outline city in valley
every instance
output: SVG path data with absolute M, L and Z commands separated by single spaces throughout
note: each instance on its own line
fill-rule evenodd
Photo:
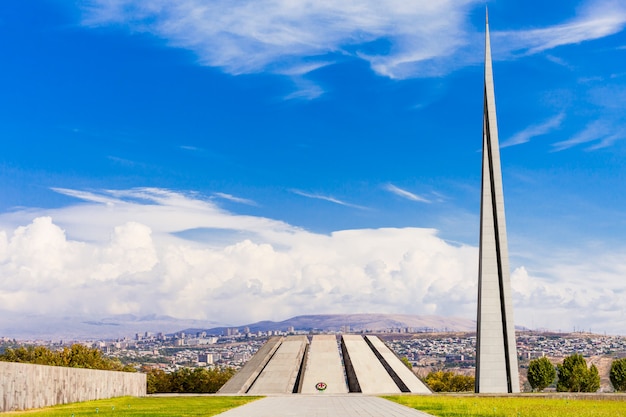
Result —
M 114 340 L 83 341 L 77 342 L 103 350 L 106 356 L 120 359 L 125 364 L 131 364 L 139 370 L 161 369 L 167 372 L 172 372 L 183 367 L 231 367 L 238 369 L 248 361 L 270 336 L 297 334 L 308 335 L 321 333 L 317 331 L 302 331 L 291 329 L 250 332 L 248 327 L 226 329 L 222 334 L 210 334 L 205 331 L 191 333 L 183 331 L 169 334 L 147 332 Z M 474 375 L 476 334 L 472 332 L 415 331 L 410 328 L 391 328 L 373 332 L 386 342 L 398 356 L 407 358 L 417 375 L 423 377 L 433 370 L 448 370 L 468 375 Z M 530 360 L 544 356 L 549 358 L 554 365 L 560 362 L 567 356 L 579 353 L 598 367 L 601 378 L 601 391 L 612 391 L 608 376 L 610 366 L 613 359 L 626 357 L 626 337 L 579 332 L 566 333 L 527 331 L 517 331 L 517 347 L 523 391 L 531 391 L 526 379 L 526 369 Z M 0 341 L 0 350 L 18 345 L 43 345 L 54 348 L 75 343 L 71 341 L 16 340 L 4 336 Z M 350 332 L 345 328 L 341 331 L 327 332 L 337 334 Z M 356 331 L 363 334 L 368 331 Z

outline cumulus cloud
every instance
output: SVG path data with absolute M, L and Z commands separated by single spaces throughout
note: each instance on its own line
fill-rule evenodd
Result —
M 518 267 L 512 273 L 512 283 L 516 322 L 532 328 L 569 331 L 575 328 L 599 332 L 603 331 L 615 334 L 624 334 L 626 330 L 624 323 L 626 319 L 626 308 L 622 305 L 626 290 L 623 281 L 626 265 L 622 260 L 625 253 L 624 249 L 615 249 L 614 253 L 592 255 L 570 254 L 567 260 L 530 272 L 524 267 Z
M 349 57 L 367 61 L 377 74 L 393 78 L 403 78 L 439 76 L 466 65 L 476 64 L 480 59 L 482 30 L 476 31 L 468 20 L 473 7 L 484 7 L 484 2 L 473 0 L 427 2 L 395 0 L 383 2 L 371 0 L 296 2 L 276 0 L 228 1 L 181 0 L 174 2 L 163 0 L 91 0 L 83 5 L 84 15 L 83 24 L 90 27 L 118 25 L 137 32 L 145 32 L 166 40 L 170 46 L 192 50 L 201 64 L 220 68 L 231 74 L 270 72 L 293 77 L 300 91 L 288 98 L 316 98 L 324 91 L 301 76 Z M 574 44 L 610 35 L 621 31 L 626 23 L 626 14 L 619 2 L 588 2 L 573 21 L 537 29 L 493 32 L 496 59 L 537 53 L 563 45 Z
M 53 210 L 29 210 L 0 215 L 0 303 L 3 313 L 0 326 L 8 325 L 14 317 L 41 314 L 51 317 L 74 315 L 97 318 L 120 314 L 146 315 L 151 314 L 241 324 L 264 319 L 277 320 L 300 314 L 377 312 L 386 313 L 435 314 L 475 318 L 478 248 L 446 242 L 433 229 L 393 228 L 337 231 L 327 235 L 308 232 L 284 223 L 258 217 L 237 215 L 223 210 L 199 196 L 158 189 L 134 189 L 91 192 L 62 191 L 84 199 L 80 204 Z M 623 320 L 615 320 L 616 315 L 624 315 L 622 278 L 626 270 L 623 254 L 617 252 L 597 258 L 573 256 L 586 262 L 554 257 L 555 263 L 530 273 L 522 265 L 512 273 L 517 324 L 554 329 L 588 325 L 624 333 Z M 248 236 L 227 244 L 217 244 L 211 234 L 232 233 L 236 239 L 246 229 Z M 192 240 L 179 237 L 186 230 L 204 230 Z
M 50 217 L 37 215 L 28 225 L 3 230 L 0 241 L 0 299 L 4 310 L 16 315 L 30 313 L 61 315 L 78 313 L 93 316 L 113 314 L 164 314 L 176 317 L 193 318 L 241 323 L 261 319 L 280 319 L 302 313 L 359 312 L 371 311 L 434 314 L 471 315 L 475 300 L 467 294 L 473 291 L 476 253 L 475 248 L 451 245 L 436 236 L 436 231 L 428 229 L 390 229 L 339 231 L 328 235 L 314 234 L 265 219 L 256 219 L 258 238 L 216 248 L 203 242 L 185 240 L 171 236 L 176 229 L 167 218 L 188 216 L 190 207 L 205 207 L 207 218 L 219 217 L 222 229 L 229 227 L 238 216 L 222 211 L 217 216 L 209 203 L 169 192 L 146 189 L 109 193 L 137 199 L 153 195 L 170 197 L 155 205 L 128 201 L 115 203 L 126 214 L 122 217 L 139 219 L 113 227 L 108 238 L 86 241 L 68 237 L 85 233 L 80 231 L 102 221 L 106 224 L 116 223 L 121 218 L 111 212 L 110 199 L 93 197 L 90 193 L 73 193 L 84 197 L 90 202 L 67 208 L 69 217 L 59 216 L 64 210 L 56 210 L 53 216 L 76 219 L 62 228 Z M 77 218 L 72 215 L 83 210 L 90 215 Z M 456 301 L 453 305 L 443 306 L 446 299 Z M 197 226 L 207 226 L 208 222 L 199 221 Z

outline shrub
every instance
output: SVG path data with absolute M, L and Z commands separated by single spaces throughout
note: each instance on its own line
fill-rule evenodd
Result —
M 528 382 L 534 390 L 541 391 L 551 384 L 556 377 L 556 370 L 550 361 L 546 357 L 541 358 L 530 361 L 527 374 Z
M 598 371 L 594 364 L 588 370 L 586 362 L 582 355 L 575 354 L 565 358 L 563 364 L 557 366 L 558 376 L 557 391 L 564 392 L 594 392 L 598 390 L 600 386 L 600 379 Z
M 54 351 L 42 346 L 30 346 L 26 347 L 22 346 L 14 349 L 8 348 L 0 357 L 0 361 L 28 363 L 42 365 L 59 366 L 105 370 L 109 370 L 135 372 L 135 369 L 130 366 L 125 366 L 117 360 L 107 358 L 103 356 L 100 350 L 93 348 L 89 348 L 83 345 L 75 344 L 58 351 Z
M 234 375 L 235 371 L 233 368 L 198 368 L 192 369 L 186 368 L 182 368 L 174 372 L 168 374 L 161 370 L 153 369 L 147 372 L 147 393 L 215 393 Z
M 459 374 L 456 374 L 450 371 L 438 371 L 429 373 L 425 379 L 425 381 L 432 390 L 436 392 L 458 392 L 473 391 L 475 384 L 475 378 L 471 376 L 467 376 Z
M 613 361 L 611 366 L 610 373 L 610 379 L 613 386 L 616 391 L 626 391 L 626 358 L 622 358 Z

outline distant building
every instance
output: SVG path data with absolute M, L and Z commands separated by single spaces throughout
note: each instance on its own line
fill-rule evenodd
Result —
M 211 353 L 202 353 L 198 355 L 198 362 L 201 363 L 205 363 L 208 365 L 213 364 L 214 362 L 214 355 Z

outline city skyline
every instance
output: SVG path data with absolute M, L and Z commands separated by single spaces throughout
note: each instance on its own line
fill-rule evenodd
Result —
M 270 1 L 230 3 L 185 0 L 174 5 L 164 1 L 106 0 L 75 2 L 39 1 L 0 5 L 0 32 L 9 41 L 0 46 L 2 86 L 0 176 L 0 333 L 17 317 L 107 317 L 119 314 L 155 314 L 236 324 L 308 314 L 373 312 L 475 317 L 478 267 L 484 2 L 391 2 L 383 9 L 376 1 L 296 5 Z M 622 113 L 626 102 L 626 7 L 612 1 L 541 2 L 492 2 L 489 7 L 515 320 L 517 326 L 626 334 L 623 278 L 626 271 L 624 166 L 626 122 Z

